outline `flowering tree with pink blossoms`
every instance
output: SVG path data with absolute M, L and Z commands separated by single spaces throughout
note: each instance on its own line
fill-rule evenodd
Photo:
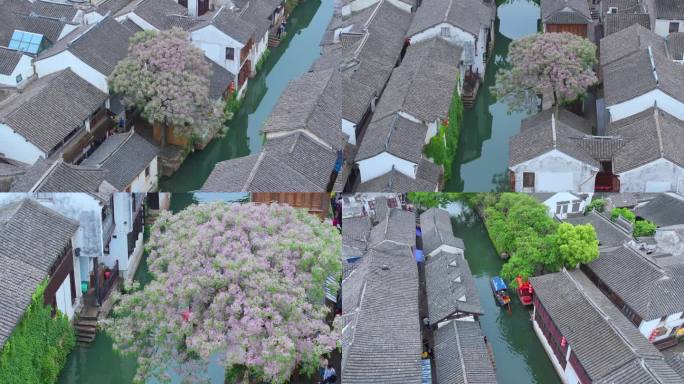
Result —
M 200 379 L 192 375 L 203 371 L 208 361 L 216 359 L 225 366 L 231 382 L 285 383 L 295 371 L 310 374 L 316 371 L 320 357 L 336 348 L 340 333 L 326 323 L 325 287 L 327 276 L 341 277 L 341 238 L 336 228 L 303 211 L 284 205 L 271 205 L 211 203 L 191 206 L 176 214 L 162 213 L 153 226 L 147 247 L 149 269 L 155 278 L 142 289 L 128 287 L 129 293 L 115 296 L 114 316 L 105 322 L 105 327 L 114 340 L 116 349 L 125 354 L 132 353 L 138 356 L 137 382 L 142 382 L 151 377 L 168 381 L 168 366 L 177 366 L 178 373 L 195 383 Z
M 217 131 L 223 120 L 223 107 L 220 102 L 211 100 L 209 94 L 209 81 L 211 70 L 205 59 L 202 51 L 191 44 L 187 33 L 177 28 L 164 31 L 144 31 L 136 33 L 131 39 L 128 56 L 119 62 L 108 80 L 113 91 L 122 95 L 124 105 L 137 108 L 149 122 L 160 127 L 162 147 L 166 145 L 166 128 L 171 127 L 175 134 L 189 136 L 207 131 Z
M 592 68 L 597 62 L 595 45 L 587 39 L 568 33 L 544 33 L 530 36 L 514 41 L 510 44 L 508 58 L 509 68 L 500 69 L 496 76 L 496 85 L 490 88 L 497 99 L 502 99 L 506 101 L 510 110 L 518 111 L 525 110 L 533 111 L 537 105 L 537 94 L 551 94 L 557 111 L 560 104 L 574 101 L 585 94 L 588 87 L 595 84 L 598 80 Z

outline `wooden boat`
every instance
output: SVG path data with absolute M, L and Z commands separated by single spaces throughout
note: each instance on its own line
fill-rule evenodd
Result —
M 529 281 L 523 282 L 521 276 L 517 276 L 516 279 L 517 287 L 518 285 L 517 291 L 520 302 L 525 306 L 531 306 L 533 302 L 533 289 Z
M 507 287 L 505 283 L 501 277 L 495 276 L 490 280 L 492 290 L 495 298 L 495 300 L 498 306 L 504 306 L 509 304 L 511 300 L 510 296 L 508 294 Z

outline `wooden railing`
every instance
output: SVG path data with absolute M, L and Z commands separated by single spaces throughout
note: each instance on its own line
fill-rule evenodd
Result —
M 100 304 L 106 299 L 112 288 L 116 283 L 119 277 L 119 264 L 117 259 L 114 268 L 109 269 L 110 273 L 108 279 L 105 273 L 103 273 L 103 280 L 102 287 L 98 293 L 98 300 Z

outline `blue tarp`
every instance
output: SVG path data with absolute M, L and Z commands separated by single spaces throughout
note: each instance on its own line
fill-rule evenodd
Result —
M 422 372 L 422 378 L 421 383 L 424 384 L 431 384 L 432 382 L 431 373 L 431 369 L 430 360 L 428 359 L 423 359 L 421 360 Z
M 418 227 L 416 227 L 416 236 L 418 237 L 422 237 L 422 232 L 420 228 Z
M 504 281 L 499 276 L 495 276 L 497 277 L 492 278 L 491 282 L 494 287 L 495 291 L 504 290 L 508 289 Z
M 415 249 L 414 252 L 416 262 L 424 262 L 424 256 L 423 251 L 419 249 Z

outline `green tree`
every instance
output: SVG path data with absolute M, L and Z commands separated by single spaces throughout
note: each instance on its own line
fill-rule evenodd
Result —
M 563 223 L 558 227 L 557 234 L 557 249 L 563 266 L 570 269 L 574 268 L 579 264 L 586 264 L 594 260 L 599 256 L 598 243 L 595 230 L 593 226 L 589 224 L 579 225 L 574 225 L 567 223 Z
M 462 193 L 446 192 L 442 193 L 430 192 L 408 192 L 408 200 L 412 202 L 419 210 L 426 210 L 430 208 L 442 206 L 461 199 Z
M 655 234 L 656 230 L 656 225 L 648 220 L 639 220 L 634 223 L 633 232 L 633 237 L 651 236 Z

